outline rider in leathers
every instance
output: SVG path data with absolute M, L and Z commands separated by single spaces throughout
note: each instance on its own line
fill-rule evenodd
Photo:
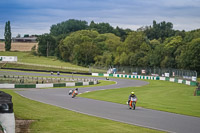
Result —
M 133 98 L 137 98 L 135 94 L 133 93 L 135 92 L 131 92 L 130 96 L 129 94 L 128 105 L 131 99 L 131 96 Z

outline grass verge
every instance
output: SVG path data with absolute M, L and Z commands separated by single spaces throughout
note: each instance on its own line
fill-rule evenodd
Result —
M 19 64 L 9 63 L 5 63 L 7 64 L 1 63 L 0 66 L 1 66 L 5 68 L 12 68 L 27 69 L 31 69 L 38 70 L 55 71 L 74 72 L 74 71 L 78 72 L 87 72 L 90 70 L 87 68 L 83 67 L 71 64 L 71 63 L 66 62 L 58 60 L 56 57 L 50 57 L 36 56 L 32 55 L 31 52 L 11 52 L 3 51 L 5 52 L 0 51 L 0 55 L 3 56 L 17 56 L 18 58 L 18 62 L 25 63 L 35 64 L 40 65 L 49 65 L 49 67 L 40 66 L 28 65 Z M 70 69 L 64 69 L 61 67 L 67 67 Z M 56 66 L 59 68 L 54 68 L 50 66 Z M 73 68 L 72 70 L 69 68 Z M 76 68 L 76 70 L 73 69 Z M 85 71 L 86 68 L 87 71 Z M 83 70 L 84 68 L 84 71 Z
M 140 106 L 146 108 L 170 112 L 187 115 L 193 116 L 200 117 L 200 97 L 196 96 L 193 96 L 195 88 L 197 88 L 193 86 L 189 86 L 182 84 L 174 83 L 165 81 L 161 81 L 145 80 L 150 83 L 149 84 L 145 86 L 139 87 L 130 87 L 117 89 L 105 90 L 98 91 L 86 93 L 80 95 L 78 96 L 89 98 L 100 100 L 108 101 L 122 104 L 126 104 L 129 95 L 131 91 L 134 91 L 138 98 L 138 101 L 137 106 Z
M 33 133 L 67 133 L 75 133 L 73 132 L 80 133 L 139 133 L 137 132 L 144 133 L 158 133 L 162 131 L 159 131 L 150 129 L 131 125 L 113 121 L 100 118 L 86 115 L 78 113 L 57 107 L 30 100 L 22 97 L 17 94 L 12 90 L 2 90 L 5 92 L 10 94 L 13 98 L 14 110 L 15 116 L 23 119 L 27 119 L 36 120 L 31 124 L 30 128 L 30 132 Z

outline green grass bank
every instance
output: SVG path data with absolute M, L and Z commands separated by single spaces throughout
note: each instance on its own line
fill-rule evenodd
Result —
M 79 96 L 83 97 L 112 102 L 123 104 L 126 104 L 129 95 L 131 91 L 134 91 L 138 98 L 137 106 L 140 106 L 146 108 L 158 110 L 180 114 L 193 116 L 200 117 L 200 97 L 198 96 L 194 96 L 193 97 L 196 86 L 190 86 L 182 84 L 174 83 L 165 81 L 161 81 L 145 80 L 150 83 L 149 84 L 145 86 L 137 87 L 131 87 L 116 89 L 97 91 L 82 94 Z M 129 79 L 130 81 L 131 83 L 131 79 Z
M 71 111 L 57 107 L 30 100 L 22 97 L 17 94 L 12 90 L 1 90 L 12 95 L 13 97 L 14 110 L 15 116 L 21 119 L 25 119 L 34 120 L 30 127 L 30 132 L 33 133 L 139 133 L 137 132 L 144 133 L 158 133 L 162 131 L 159 131 L 150 129 L 131 125 L 113 121 L 91 116 L 86 115 Z
M 0 55 L 3 56 L 17 56 L 18 58 L 18 62 L 20 62 L 20 64 L 18 63 L 0 63 L 0 67 L 7 68 L 12 68 L 27 69 L 31 69 L 38 70 L 55 71 L 74 72 L 89 72 L 89 68 L 82 67 L 80 66 L 74 65 L 70 63 L 59 60 L 55 57 L 51 57 L 35 56 L 30 53 L 32 52 L 11 52 L 3 51 L 5 52 L 0 51 Z M 32 64 L 34 65 L 31 65 Z

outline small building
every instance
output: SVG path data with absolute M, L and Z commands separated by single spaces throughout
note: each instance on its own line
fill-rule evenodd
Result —
M 35 42 L 33 43 L 37 42 L 37 37 L 33 36 L 34 37 L 30 36 L 32 37 L 14 37 L 12 38 L 12 42 Z

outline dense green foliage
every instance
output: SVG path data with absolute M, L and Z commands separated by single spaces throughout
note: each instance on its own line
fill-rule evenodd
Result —
M 4 36 L 5 38 L 5 51 L 10 51 L 11 47 L 11 32 L 10 21 L 8 21 L 7 23 L 6 21 L 5 28 Z
M 86 21 L 72 20 L 67 20 L 67 21 L 51 26 L 49 37 L 55 38 L 54 47 L 51 52 L 51 55 L 54 55 L 63 60 L 68 61 L 75 64 L 85 66 L 92 65 L 111 66 L 109 65 L 128 66 L 152 67 L 169 68 L 187 69 L 200 71 L 199 48 L 200 50 L 200 30 L 188 31 L 188 32 L 176 30 L 173 29 L 173 24 L 170 22 L 166 22 L 156 23 L 156 21 L 153 21 L 153 25 L 139 28 L 136 32 L 129 29 L 123 29 L 118 27 L 114 28 L 108 23 L 96 23 L 93 21 L 88 25 Z M 38 52 L 42 55 L 47 55 L 45 46 L 43 50 L 38 49 Z M 40 43 L 41 40 L 39 39 L 39 49 L 40 45 L 46 46 L 46 41 L 44 44 Z
M 64 34 L 66 35 L 72 32 L 74 32 L 80 30 L 86 29 L 88 26 L 86 21 L 85 21 L 70 19 L 70 20 L 56 24 L 57 25 L 52 25 L 50 29 L 50 31 L 51 35 L 56 36 L 58 36 Z
M 38 54 L 44 56 L 48 56 L 46 57 L 50 56 L 54 55 L 54 54 L 56 47 L 56 41 L 54 37 L 48 34 L 44 34 L 38 37 L 39 42 L 38 47 Z
M 145 32 L 147 36 L 150 40 L 157 39 L 165 40 L 167 38 L 175 35 L 175 31 L 173 29 L 173 24 L 171 22 L 167 22 L 167 23 L 164 21 L 160 23 L 157 24 L 155 20 L 153 22 L 153 26 L 147 27 L 147 30 L 146 28 Z

